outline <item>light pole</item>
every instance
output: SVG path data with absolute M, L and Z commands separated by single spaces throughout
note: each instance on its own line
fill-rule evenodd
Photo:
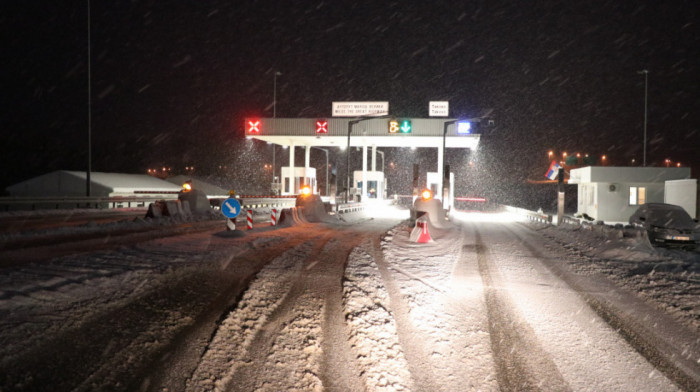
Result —
M 271 173 L 272 171 L 272 182 L 273 192 L 276 196 L 277 194 L 277 189 L 273 189 L 276 187 L 275 174 L 275 165 L 276 167 L 275 161 L 275 157 L 276 147 L 275 143 L 271 143 L 272 145 L 272 168 Z
M 382 173 L 384 173 L 384 152 L 382 151 L 378 151 L 377 149 L 377 153 L 381 154 L 382 158 Z
M 326 149 L 314 146 L 311 147 L 314 148 L 324 151 L 326 154 L 326 178 L 325 176 L 326 182 L 326 196 L 329 196 L 329 182 L 328 171 L 329 163 L 328 154 L 328 150 Z
M 379 199 L 383 199 L 385 198 L 384 193 L 385 188 L 386 190 L 386 181 L 384 172 L 385 166 L 385 159 L 384 152 L 382 151 L 378 151 L 377 149 L 377 153 L 381 154 L 382 160 L 382 185 L 381 189 L 377 189 L 378 195 L 380 191 L 381 193 L 381 198 Z
M 91 113 L 91 21 L 90 0 L 87 1 L 87 40 L 88 46 L 87 50 L 88 58 L 87 66 L 88 76 L 88 163 L 86 175 L 86 196 L 90 197 L 91 195 L 91 122 L 92 118 Z
M 274 71 L 273 84 L 273 118 L 276 118 L 276 82 L 277 76 L 281 76 L 283 74 L 282 73 L 278 71 Z
M 442 171 L 441 187 L 440 191 L 441 191 L 442 204 L 445 209 L 448 202 L 447 191 L 446 183 L 449 183 L 449 178 L 445 179 L 446 172 L 445 167 L 445 159 L 446 139 L 446 135 L 449 125 L 456 123 L 460 121 L 459 119 L 455 120 L 445 121 L 443 127 L 443 135 L 442 162 L 443 166 Z
M 276 118 L 276 80 L 277 76 L 282 76 L 281 72 L 277 71 L 274 71 L 273 82 L 273 118 Z M 276 184 L 275 177 L 275 158 L 276 148 L 274 142 L 272 145 L 273 154 L 272 155 L 272 184 Z M 274 190 L 274 193 L 277 194 L 277 190 Z
M 644 74 L 645 78 L 645 88 L 644 111 L 644 126 L 643 147 L 643 166 L 646 167 L 646 155 L 647 133 L 647 122 L 648 100 L 648 70 L 644 69 L 646 70 L 638 71 L 638 74 Z
M 346 185 L 345 190 L 344 203 L 348 203 L 349 196 L 350 180 L 350 137 L 352 130 L 352 126 L 363 120 L 357 119 L 355 120 L 349 120 L 348 125 L 347 139 L 346 154 Z

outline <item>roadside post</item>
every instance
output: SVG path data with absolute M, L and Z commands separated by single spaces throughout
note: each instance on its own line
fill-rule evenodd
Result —
M 564 168 L 558 168 L 558 199 L 557 218 L 557 225 L 561 225 L 563 220 L 564 212 L 565 199 L 564 176 Z
M 274 208 L 272 208 L 271 211 L 271 226 L 275 226 L 277 221 L 277 210 Z

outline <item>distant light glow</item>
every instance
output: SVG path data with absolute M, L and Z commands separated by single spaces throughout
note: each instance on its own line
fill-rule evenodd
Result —
M 428 200 L 432 199 L 433 196 L 431 191 L 427 189 L 426 189 L 422 191 L 421 195 L 423 199 L 424 200 Z
M 471 122 L 465 121 L 460 121 L 462 122 L 457 122 L 457 133 L 460 134 L 470 134 L 471 132 Z
M 304 196 L 307 196 L 311 194 L 311 188 L 307 185 L 302 187 L 301 191 Z

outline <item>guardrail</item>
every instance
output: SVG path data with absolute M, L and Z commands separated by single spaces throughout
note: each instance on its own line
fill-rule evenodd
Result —
M 509 206 L 504 206 L 507 211 L 515 213 L 526 216 L 530 221 L 545 223 L 551 224 L 553 219 L 552 215 L 536 212 L 528 210 L 521 208 Z
M 28 208 L 32 210 L 43 209 L 90 208 L 116 208 L 147 207 L 149 203 L 159 200 L 173 200 L 177 199 L 177 194 L 163 196 L 124 196 L 102 197 L 71 196 L 59 197 L 0 197 L 0 209 L 7 211 L 14 207 L 24 207 L 18 209 L 26 209 Z
M 337 214 L 343 214 L 353 212 L 357 212 L 362 211 L 366 208 L 366 204 L 364 203 L 348 203 L 346 204 L 337 204 L 335 209 Z
M 81 208 L 91 209 L 110 208 L 147 208 L 149 204 L 161 200 L 177 200 L 178 194 L 168 194 L 159 196 L 112 196 L 88 197 L 84 196 L 44 197 L 0 197 L 0 211 L 18 210 L 62 209 Z M 244 209 L 254 209 L 272 207 L 286 208 L 295 206 L 296 200 L 295 196 L 243 196 L 238 198 Z M 208 196 L 212 206 L 218 207 L 228 196 Z
M 272 197 L 262 196 L 240 196 L 239 200 L 243 209 L 275 208 L 285 208 L 294 207 L 296 204 L 296 196 L 276 196 Z

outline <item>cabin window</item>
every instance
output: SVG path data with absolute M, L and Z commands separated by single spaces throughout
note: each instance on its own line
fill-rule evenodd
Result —
M 629 198 L 629 205 L 640 205 L 645 204 L 646 200 L 646 187 L 630 187 Z

